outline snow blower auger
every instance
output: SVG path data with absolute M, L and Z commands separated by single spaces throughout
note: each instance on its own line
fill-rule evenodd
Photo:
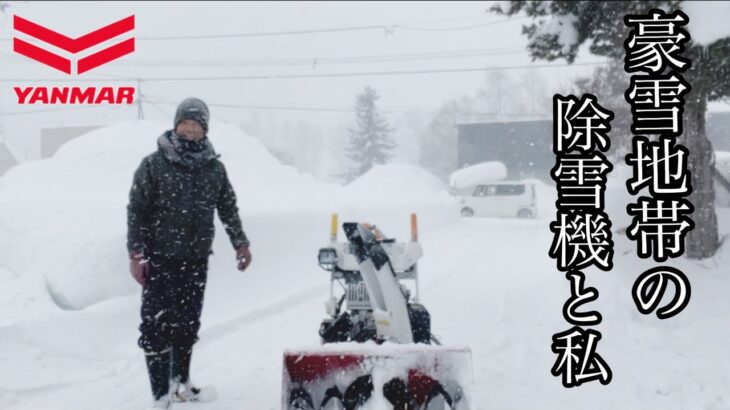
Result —
M 327 318 L 323 320 L 319 331 L 322 347 L 289 350 L 284 353 L 282 408 L 286 410 L 422 410 L 471 409 L 471 351 L 467 348 L 443 347 L 431 333 L 430 314 L 418 301 L 418 261 L 423 251 L 417 240 L 417 215 L 411 214 L 411 242 L 399 242 L 387 238 L 374 226 L 362 223 L 344 223 L 343 228 L 348 242 L 337 242 L 337 215 L 333 215 L 330 244 L 319 250 L 318 260 L 321 267 L 330 273 L 330 298 L 326 304 Z M 334 286 L 336 282 L 343 286 L 343 294 L 336 298 Z M 415 296 L 403 282 L 408 280 L 415 282 Z

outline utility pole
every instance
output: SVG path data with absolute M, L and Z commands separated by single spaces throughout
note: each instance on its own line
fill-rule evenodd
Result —
M 142 120 L 144 119 L 144 115 L 142 103 L 142 96 L 141 79 L 137 79 L 137 96 L 138 120 Z

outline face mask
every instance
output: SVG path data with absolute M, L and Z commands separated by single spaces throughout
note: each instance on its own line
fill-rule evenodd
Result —
M 191 152 L 196 153 L 201 152 L 205 150 L 207 146 L 207 136 L 197 141 L 193 140 L 188 140 L 180 136 L 173 132 L 175 145 L 176 150 L 180 149 L 179 150 L 183 152 Z

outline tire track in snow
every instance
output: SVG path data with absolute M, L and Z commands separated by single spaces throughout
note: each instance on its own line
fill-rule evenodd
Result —
M 321 285 L 305 291 L 297 293 L 279 301 L 254 310 L 248 311 L 235 318 L 214 324 L 201 330 L 201 338 L 200 343 L 203 344 L 205 339 L 214 340 L 223 335 L 236 331 L 240 326 L 256 322 L 277 314 L 285 312 L 301 304 L 326 294 L 329 285 Z

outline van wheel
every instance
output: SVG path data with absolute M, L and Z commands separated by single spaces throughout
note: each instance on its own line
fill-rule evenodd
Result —
M 474 215 L 474 211 L 470 208 L 463 208 L 461 211 L 461 216 L 464 217 L 473 217 Z
M 518 218 L 532 218 L 533 216 L 532 212 L 528 209 L 520 209 L 517 214 Z

